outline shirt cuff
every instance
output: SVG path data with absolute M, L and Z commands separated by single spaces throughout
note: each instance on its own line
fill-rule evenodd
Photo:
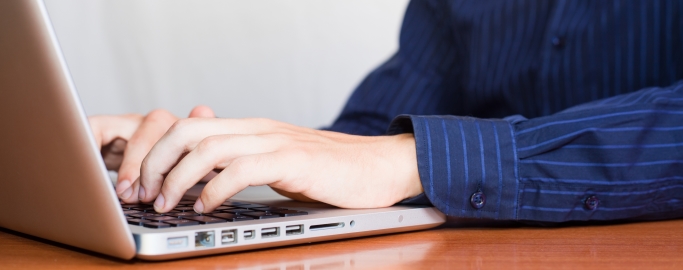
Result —
M 516 148 L 514 138 L 514 132 L 510 122 L 506 120 L 450 116 L 428 116 L 400 115 L 393 120 L 387 132 L 389 135 L 413 132 L 415 137 L 419 175 L 426 196 L 433 205 L 448 216 L 471 218 L 484 218 L 517 220 L 517 196 L 519 188 L 518 181 Z M 418 196 L 401 202 L 406 203 L 420 197 Z

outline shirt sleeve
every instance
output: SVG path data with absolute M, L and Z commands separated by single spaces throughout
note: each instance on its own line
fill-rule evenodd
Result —
M 531 119 L 515 116 L 502 119 L 486 119 L 452 116 L 403 115 L 394 119 L 389 129 L 389 134 L 411 132 L 415 134 L 419 174 L 426 196 L 433 205 L 449 216 L 459 217 L 556 222 L 591 220 L 662 219 L 683 216 L 683 80 L 671 86 L 660 88 L 651 88 L 577 106 L 553 115 Z

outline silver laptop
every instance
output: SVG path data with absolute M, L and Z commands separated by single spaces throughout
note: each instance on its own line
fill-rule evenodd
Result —
M 407 206 L 396 206 L 378 209 L 341 209 L 322 204 L 295 202 L 279 195 L 266 186 L 247 189 L 227 201 L 215 212 L 202 216 L 195 215 L 190 205 L 203 188 L 198 185 L 188 192 L 186 205 L 181 204 L 173 211 L 165 215 L 154 214 L 151 206 L 143 204 L 122 204 L 117 197 L 93 137 L 42 0 L 1 0 L 0 5 L 0 128 L 0 203 L 3 207 L 3 213 L 0 217 L 0 227 L 124 259 L 136 257 L 149 260 L 161 260 L 330 240 L 424 229 L 437 226 L 445 221 L 445 216 L 433 207 Z

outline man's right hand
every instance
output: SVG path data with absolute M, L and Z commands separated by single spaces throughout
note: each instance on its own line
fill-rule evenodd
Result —
M 102 155 L 107 169 L 118 171 L 118 177 L 116 187 L 116 192 L 121 200 L 127 203 L 137 203 L 138 199 L 139 179 L 142 161 L 155 144 L 179 118 L 167 111 L 158 109 L 151 112 L 145 116 L 137 114 L 131 114 L 116 116 L 105 115 L 88 117 L 97 144 L 101 149 Z M 215 117 L 213 110 L 205 106 L 197 106 L 190 113 L 189 117 Z

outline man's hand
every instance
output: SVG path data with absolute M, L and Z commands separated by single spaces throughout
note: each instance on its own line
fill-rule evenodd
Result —
M 131 114 L 119 116 L 93 116 L 88 118 L 97 144 L 102 150 L 102 155 L 107 169 L 119 171 L 116 189 L 117 194 L 124 202 L 133 203 L 138 201 L 138 193 L 139 181 L 135 181 L 139 176 L 142 161 L 154 144 L 165 134 L 169 127 L 179 119 L 165 110 L 154 110 L 145 116 L 136 114 Z M 197 106 L 190 112 L 190 117 L 215 117 L 213 111 L 205 106 Z
M 194 207 L 198 213 L 210 212 L 227 199 L 248 186 L 268 185 L 284 195 L 299 199 L 310 199 L 345 208 L 367 208 L 388 206 L 422 192 L 417 166 L 414 138 L 412 134 L 372 137 L 356 136 L 299 127 L 267 119 L 240 119 L 190 118 L 177 121 L 154 146 L 142 162 L 139 197 L 144 202 L 154 201 L 155 211 L 168 212 L 178 203 L 185 192 L 208 173 L 216 169 L 222 171 L 206 185 Z

